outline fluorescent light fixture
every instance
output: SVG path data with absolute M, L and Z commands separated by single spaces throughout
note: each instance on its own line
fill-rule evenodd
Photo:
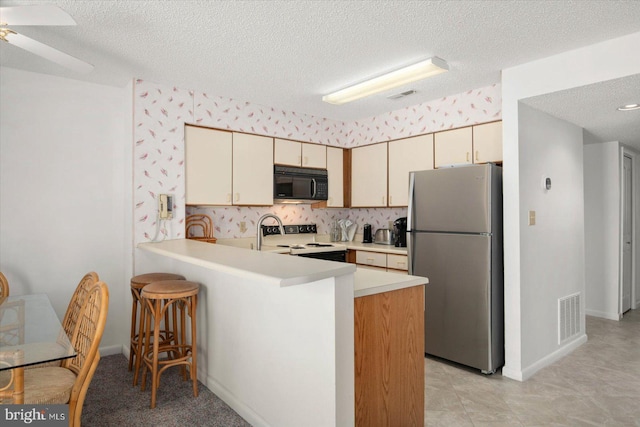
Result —
M 322 100 L 328 103 L 339 105 L 410 83 L 445 72 L 449 70 L 448 64 L 443 60 L 437 57 L 433 57 L 428 59 L 374 78 L 343 89 L 327 95 L 323 96 Z
M 631 111 L 635 110 L 640 109 L 640 104 L 628 104 L 617 108 L 617 110 L 622 111 Z

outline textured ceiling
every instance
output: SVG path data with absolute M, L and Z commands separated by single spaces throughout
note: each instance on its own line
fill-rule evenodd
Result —
M 355 120 L 499 82 L 502 69 L 591 44 L 640 31 L 640 1 L 272 1 L 83 1 L 67 0 L 45 1 L 3 1 L 2 6 L 47 3 L 58 5 L 77 21 L 77 27 L 12 27 L 23 34 L 96 65 L 89 75 L 77 75 L 13 46 L 2 43 L 0 47 L 0 65 L 122 87 L 133 77 L 312 115 L 340 120 Z M 432 56 L 439 56 L 449 63 L 451 71 L 427 80 L 341 106 L 321 102 L 322 95 L 376 75 Z M 386 96 L 413 88 L 418 93 L 399 100 L 387 100 Z M 640 102 L 636 99 L 626 99 L 620 103 Z M 640 136 L 635 135 L 640 149 Z

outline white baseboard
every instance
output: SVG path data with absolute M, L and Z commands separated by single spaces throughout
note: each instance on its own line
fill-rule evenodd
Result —
M 245 420 L 254 427 L 269 427 L 269 424 L 249 407 L 238 399 L 226 388 L 208 375 L 206 378 L 206 387 L 210 390 L 218 397 L 222 400 L 235 411 Z
M 103 357 L 118 354 L 123 354 L 123 346 L 121 345 L 111 345 L 113 346 L 100 347 L 99 350 L 101 357 Z M 127 354 L 125 355 L 128 359 L 128 350 L 127 348 Z
M 617 313 L 602 312 L 600 311 L 586 309 L 585 312 L 586 315 L 596 317 L 603 318 L 605 319 L 618 321 L 621 320 L 621 316 Z
M 587 342 L 588 338 L 586 334 L 582 334 L 582 335 L 550 354 L 544 357 L 525 369 L 521 370 L 515 370 L 509 369 L 506 365 L 502 370 L 502 376 L 519 381 L 525 381 L 533 376 L 537 372 L 561 359 L 579 347 L 586 342 Z

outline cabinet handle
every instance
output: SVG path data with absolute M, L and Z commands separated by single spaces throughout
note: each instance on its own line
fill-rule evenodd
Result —
M 235 201 L 238 202 L 240 198 L 240 197 L 239 193 L 235 193 Z
M 478 149 L 477 151 L 476 149 L 475 154 L 475 161 L 479 161 Z
M 466 161 L 468 162 L 470 161 L 469 154 L 471 153 L 467 152 L 466 153 Z
M 306 155 L 304 158 L 304 165 L 307 165 L 308 163 L 308 158 Z
M 229 202 L 231 202 L 231 193 L 227 193 L 226 201 Z
M 374 260 L 373 258 L 367 258 L 367 263 L 373 264 Z
M 390 194 L 389 199 L 389 205 L 393 204 L 392 203 L 392 197 Z
M 386 200 L 386 196 L 382 196 L 382 205 L 386 205 L 386 201 L 384 200 Z

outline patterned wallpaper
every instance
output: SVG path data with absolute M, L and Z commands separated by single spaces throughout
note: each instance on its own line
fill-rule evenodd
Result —
M 344 147 L 351 147 L 501 119 L 501 88 L 498 84 L 349 123 L 280 110 L 247 102 L 136 80 L 134 94 L 134 197 L 135 201 L 134 226 L 135 244 L 155 239 L 184 237 L 185 202 L 184 185 L 184 123 L 193 123 L 205 126 Z M 330 224 L 336 219 L 347 218 L 358 224 L 360 232 L 364 223 L 371 223 L 374 229 L 388 227 L 388 221 L 406 215 L 406 209 L 383 208 L 373 209 L 311 209 L 309 205 L 276 205 L 272 207 L 238 207 L 190 208 L 188 213 L 206 213 L 212 216 L 215 228 L 215 236 L 219 238 L 247 237 L 255 235 L 255 222 L 265 212 L 275 212 L 287 224 L 316 223 L 320 234 L 328 233 Z M 164 193 L 174 194 L 174 220 L 157 223 L 157 196 Z M 240 221 L 245 221 L 248 229 L 244 234 L 240 232 Z

